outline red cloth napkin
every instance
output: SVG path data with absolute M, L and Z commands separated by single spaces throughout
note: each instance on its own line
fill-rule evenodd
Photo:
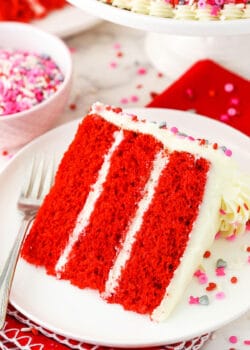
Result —
M 162 93 L 154 98 L 146 107 L 154 107 L 175 109 L 184 110 L 190 110 L 199 114 L 207 116 L 225 123 L 233 127 L 250 136 L 250 81 L 247 80 L 224 68 L 218 64 L 210 60 L 201 60 L 196 63 L 175 82 Z
M 88 344 L 67 338 L 56 334 L 36 324 L 21 314 L 11 306 L 9 306 L 7 319 L 4 328 L 0 333 L 0 349 L 5 350 L 49 350 L 66 350 L 70 349 L 85 350 L 116 350 L 115 348 L 105 347 Z M 209 338 L 209 334 L 207 334 L 195 338 L 189 341 L 185 341 L 170 345 L 147 348 L 147 350 L 197 350 L 201 348 Z

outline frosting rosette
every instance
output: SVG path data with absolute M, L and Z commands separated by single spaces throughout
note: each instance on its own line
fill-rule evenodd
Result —
M 247 223 L 250 218 L 250 176 L 241 173 L 235 170 L 234 174 L 225 186 L 225 189 L 222 198 L 220 212 L 220 220 L 219 231 L 222 236 L 227 237 L 240 234 L 244 232 L 246 228 Z

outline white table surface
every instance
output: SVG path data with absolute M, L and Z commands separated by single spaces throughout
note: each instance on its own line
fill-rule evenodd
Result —
M 168 76 L 161 76 L 157 70 L 151 66 L 146 56 L 144 49 L 144 45 L 145 33 L 143 32 L 108 23 L 103 22 L 97 26 L 65 40 L 71 49 L 74 63 L 74 80 L 70 100 L 63 115 L 58 119 L 58 125 L 65 122 L 78 118 L 84 115 L 92 103 L 96 101 L 100 101 L 108 104 L 119 105 L 123 107 L 144 107 L 151 99 L 151 94 L 158 93 L 167 87 L 171 82 Z M 239 319 L 220 329 L 214 332 L 211 338 L 203 348 L 205 350 L 228 350 L 232 349 L 239 350 L 250 349 L 250 346 L 244 344 L 244 340 L 250 340 L 250 311 Z M 17 150 L 10 150 L 0 147 L 0 171 L 7 165 L 9 160 Z M 235 344 L 231 344 L 228 338 L 232 335 L 236 335 L 239 341 Z M 76 109 L 69 108 L 71 104 L 75 104 Z

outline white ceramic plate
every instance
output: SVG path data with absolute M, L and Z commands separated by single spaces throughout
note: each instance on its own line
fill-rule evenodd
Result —
M 231 35 L 250 34 L 250 19 L 249 19 L 218 21 L 203 21 L 181 20 L 175 20 L 167 18 L 163 18 L 136 13 L 111 6 L 98 0 L 68 0 L 68 2 L 80 9 L 92 15 L 94 15 L 109 21 L 131 27 L 151 32 L 159 32 L 174 35 L 189 35 L 206 36 L 210 35 L 214 36 L 223 35 Z
M 79 32 L 89 29 L 100 22 L 101 20 L 98 18 L 88 14 L 72 6 L 67 6 L 65 8 L 51 12 L 49 15 L 42 19 L 33 21 L 34 25 L 41 29 L 49 32 L 63 38 L 76 34 Z
M 174 313 L 166 322 L 159 324 L 151 322 L 148 317 L 125 311 L 118 305 L 110 305 L 101 300 L 96 292 L 89 290 L 81 290 L 64 281 L 59 281 L 45 273 L 43 269 L 33 267 L 21 259 L 18 264 L 11 294 L 11 303 L 20 311 L 34 321 L 48 329 L 71 338 L 91 343 L 120 347 L 140 347 L 165 344 L 188 339 L 216 329 L 238 317 L 248 309 L 250 305 L 249 293 L 250 287 L 250 266 L 247 262 L 247 254 L 242 247 L 250 244 L 250 233 L 246 233 L 234 242 L 223 240 L 216 241 L 213 247 L 211 258 L 204 260 L 204 265 L 210 281 L 216 281 L 220 289 L 225 292 L 226 298 L 222 300 L 217 300 L 212 292 L 208 293 L 211 301 L 209 306 L 188 305 L 188 299 L 189 295 L 200 296 L 204 294 L 204 286 L 193 280 Z M 78 122 L 74 121 L 51 131 L 28 145 L 13 158 L 8 165 L 0 174 L 0 219 L 1 225 L 0 266 L 3 264 L 19 226 L 20 218 L 16 209 L 16 203 L 21 186 L 25 177 L 25 171 L 34 153 L 48 152 L 57 154 L 61 156 L 73 138 Z M 241 167 L 250 172 L 249 150 L 250 143 L 249 138 L 231 128 L 207 118 L 184 112 L 156 109 L 137 109 L 132 112 L 146 117 L 150 116 L 151 120 L 166 120 L 169 124 L 176 126 L 193 135 L 207 137 L 231 148 Z M 228 262 L 227 277 L 214 277 L 215 262 L 221 257 Z M 238 283 L 233 285 L 229 282 L 232 275 L 238 276 Z

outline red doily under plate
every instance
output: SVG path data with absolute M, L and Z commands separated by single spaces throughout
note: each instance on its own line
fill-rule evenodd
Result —
M 36 324 L 27 318 L 11 306 L 9 306 L 6 322 L 4 328 L 0 332 L 0 349 L 3 350 L 63 350 L 69 349 L 86 350 L 117 350 L 114 348 L 105 347 L 88 344 L 63 337 L 52 332 Z M 148 348 L 146 350 L 199 350 L 209 338 L 209 334 L 206 334 L 188 341 L 180 342 L 175 344 Z

